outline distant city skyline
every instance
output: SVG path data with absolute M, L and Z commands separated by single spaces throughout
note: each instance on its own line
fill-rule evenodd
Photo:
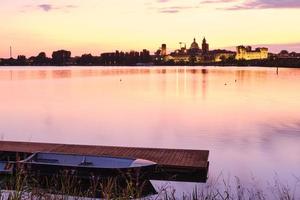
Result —
M 194 37 L 200 41 L 205 36 L 213 49 L 223 48 L 230 49 L 238 45 L 266 46 L 275 53 L 283 49 L 300 52 L 300 28 L 297 24 L 300 17 L 300 2 L 296 0 L 283 0 L 279 1 L 267 0 L 149 0 L 142 1 L 138 0 L 87 0 L 83 1 L 75 0 L 17 0 L 0 2 L 0 16 L 5 22 L 2 26 L 0 34 L 0 57 L 8 58 L 11 45 L 13 49 L 13 57 L 20 55 L 32 56 L 44 51 L 49 57 L 53 51 L 59 49 L 71 50 L 73 56 L 79 56 L 86 52 L 95 55 L 105 52 L 120 50 L 126 51 L 147 49 L 153 52 L 163 43 L 167 44 L 169 52 L 179 47 L 179 42 L 191 43 Z

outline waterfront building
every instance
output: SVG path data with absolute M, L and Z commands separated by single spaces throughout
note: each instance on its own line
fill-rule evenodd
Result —
M 268 57 L 268 48 L 257 48 L 254 50 L 253 51 L 251 46 L 239 46 L 237 47 L 236 60 L 258 60 L 267 59 Z
M 167 45 L 166 44 L 162 44 L 160 48 L 155 52 L 155 56 L 158 56 L 163 57 L 167 55 Z
M 167 54 L 167 45 L 166 44 L 162 44 L 161 49 L 160 55 L 162 56 L 166 56 Z
M 236 54 L 235 52 L 221 49 L 217 49 L 217 50 L 210 51 L 211 56 L 212 54 L 213 60 L 211 61 L 216 62 L 221 62 L 226 60 L 230 58 L 235 58 Z
M 180 49 L 175 50 L 174 52 L 170 53 L 170 55 L 164 57 L 164 61 L 166 62 L 170 62 L 171 61 L 175 63 L 199 63 L 204 61 L 205 59 L 203 52 L 196 40 L 196 38 L 194 38 L 192 43 L 191 44 L 189 49 L 186 48 L 186 44 L 181 42 L 180 45 Z M 208 45 L 205 39 L 205 50 L 208 50 Z
M 202 50 L 203 54 L 207 54 L 209 51 L 209 45 L 206 41 L 206 40 L 205 36 L 202 42 Z
M 167 62 L 171 62 L 169 61 L 176 63 L 174 64 L 179 63 L 188 63 L 190 59 L 190 56 L 186 55 L 178 55 L 180 54 L 174 55 L 175 54 L 171 55 L 166 55 L 168 56 L 164 57 L 164 61 Z
M 202 52 L 202 51 L 199 46 L 198 43 L 197 44 L 195 37 L 191 45 L 189 50 L 189 54 L 198 54 Z

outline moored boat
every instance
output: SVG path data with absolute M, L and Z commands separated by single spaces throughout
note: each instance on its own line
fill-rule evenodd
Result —
M 91 176 L 91 175 L 95 176 L 96 175 L 102 177 L 116 176 L 118 175 L 139 173 L 140 175 L 145 176 L 150 173 L 154 171 L 157 163 L 148 160 L 131 158 L 125 158 L 102 156 L 76 155 L 77 154 L 50 153 L 43 152 L 35 153 L 26 159 L 19 162 L 19 163 L 23 164 L 26 170 L 33 173 L 37 173 L 37 172 L 41 175 L 54 175 L 62 171 L 66 171 L 71 172 L 82 178 L 87 178 Z
M 134 195 L 139 195 L 146 196 L 156 194 L 156 191 L 149 178 L 156 169 L 157 163 L 147 160 L 131 158 L 126 158 L 103 156 L 96 156 L 72 154 L 40 152 L 31 155 L 24 160 L 11 162 L 0 161 L 0 174 L 4 177 L 12 175 L 11 177 L 23 175 L 29 180 L 28 184 L 38 188 L 52 190 L 52 192 L 57 193 L 62 192 L 65 187 L 76 188 L 76 195 L 87 195 L 87 197 L 101 197 L 103 191 L 108 187 L 113 186 L 113 192 L 122 195 L 122 191 L 126 191 L 126 188 L 130 187 L 135 191 Z

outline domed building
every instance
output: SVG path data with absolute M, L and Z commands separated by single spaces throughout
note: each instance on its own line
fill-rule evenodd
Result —
M 195 55 L 194 56 L 202 53 L 201 47 L 200 49 L 198 42 L 197 44 L 195 37 L 194 39 L 193 42 L 191 45 L 189 51 L 188 49 L 188 53 L 191 55 Z
M 193 50 L 199 50 L 200 49 L 198 43 L 197 43 L 195 38 L 194 37 L 193 43 L 191 45 L 190 49 Z
M 165 61 L 167 62 L 171 61 L 175 63 L 194 63 L 192 64 L 198 63 L 202 63 L 208 60 L 211 60 L 211 58 L 209 54 L 209 46 L 205 38 L 203 39 L 202 44 L 202 49 L 199 45 L 196 40 L 196 38 L 194 38 L 192 43 L 191 44 L 189 49 L 186 48 L 186 44 L 181 42 L 180 43 L 180 49 L 176 50 L 169 55 L 165 57 Z M 183 48 L 182 45 L 182 44 L 184 44 Z

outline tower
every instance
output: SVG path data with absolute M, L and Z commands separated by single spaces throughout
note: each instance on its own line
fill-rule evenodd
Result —
M 10 58 L 12 58 L 12 47 L 10 45 Z
M 202 43 L 202 50 L 203 54 L 207 54 L 209 51 L 209 44 L 207 42 L 205 37 L 204 36 Z
M 161 49 L 161 56 L 166 56 L 167 54 L 167 45 L 166 44 L 162 44 Z

